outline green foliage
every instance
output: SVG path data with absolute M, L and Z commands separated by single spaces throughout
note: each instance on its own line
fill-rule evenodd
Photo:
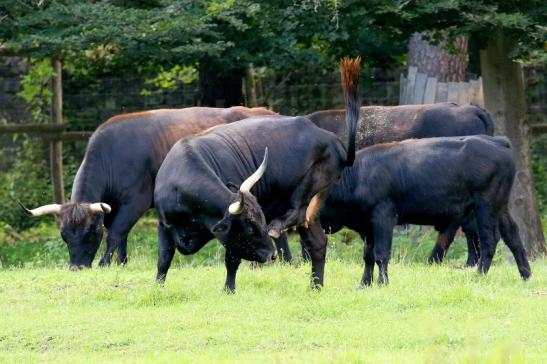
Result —
M 47 117 L 49 109 L 51 106 L 51 101 L 53 94 L 50 87 L 51 80 L 54 75 L 54 71 L 49 59 L 37 60 L 32 62 L 29 72 L 21 78 L 21 90 L 16 94 L 25 100 L 34 120 L 37 122 L 43 122 Z
M 147 79 L 145 83 L 156 89 L 156 92 L 161 92 L 165 90 L 175 90 L 179 84 L 190 84 L 194 82 L 198 79 L 198 72 L 196 68 L 192 66 L 185 66 L 175 65 L 174 67 L 168 70 L 164 70 L 164 68 L 160 66 L 158 73 L 154 78 Z M 140 95 L 148 96 L 155 92 L 148 89 L 143 89 Z
M 0 174 L 0 221 L 9 224 L 18 230 L 35 226 L 39 223 L 35 219 L 31 219 L 23 213 L 15 201 L 21 201 L 30 206 L 35 206 L 42 205 L 44 201 L 50 202 L 53 198 L 49 175 L 49 168 L 47 162 L 48 151 L 47 145 L 24 137 L 22 141 L 15 157 L 15 161 L 9 172 Z
M 432 30 L 437 31 L 448 30 L 451 36 L 473 34 L 484 46 L 488 40 L 498 36 L 500 32 L 506 33 L 518 41 L 519 46 L 511 56 L 526 59 L 530 57 L 537 57 L 546 51 L 547 34 L 545 26 L 547 22 L 547 4 L 541 0 L 515 1 L 480 0 L 449 0 L 431 1 L 423 0 L 411 1 L 389 0 L 376 0 L 368 3 L 370 13 L 375 14 L 375 24 L 384 28 L 386 32 L 403 35 L 418 31 L 420 32 Z
M 214 64 L 219 73 L 242 69 L 248 63 L 282 70 L 332 67 L 341 56 L 360 54 L 373 65 L 385 66 L 398 62 L 406 50 L 406 42 L 411 32 L 431 30 L 438 35 L 440 30 L 448 30 L 451 35 L 473 34 L 484 43 L 501 31 L 508 33 L 520 42 L 513 56 L 525 59 L 531 56 L 540 59 L 545 56 L 547 35 L 547 4 L 540 0 L 521 1 L 467 0 L 416 1 L 378 0 L 364 2 L 328 0 L 307 0 L 303 1 L 281 0 L 270 1 L 258 0 L 211 0 L 189 1 L 164 0 L 136 1 L 105 0 L 95 1 L 57 0 L 39 2 L 31 1 L 18 1 L 25 6 L 13 6 L 11 1 L 0 1 L 0 11 L 5 14 L 0 24 L 0 39 L 6 52 L 30 52 L 37 57 L 61 56 L 83 73 L 123 71 L 154 74 L 159 65 L 168 70 L 177 65 Z
M 19 144 L 13 157 L 14 161 L 7 172 L 0 174 L 0 223 L 9 225 L 18 231 L 39 225 L 44 219 L 51 222 L 54 218 L 50 216 L 41 219 L 29 218 L 16 203 L 20 201 L 29 207 L 34 207 L 49 203 L 54 199 L 51 185 L 48 160 L 49 160 L 49 145 L 36 139 L 21 136 L 15 141 Z M 78 164 L 71 155 L 64 158 L 64 167 L 65 193 L 71 190 L 73 180 Z
M 15 52 L 31 52 L 37 57 L 53 57 L 70 58 L 83 63 L 94 57 L 99 66 L 106 66 L 111 61 L 120 65 L 162 63 L 175 60 L 182 63 L 185 58 L 197 54 L 214 54 L 225 48 L 226 44 L 214 31 L 200 4 L 192 1 L 175 1 L 147 2 L 148 6 L 140 6 L 138 1 L 106 1 L 55 0 L 42 2 L 26 1 L 26 6 L 11 6 L 11 1 L 4 1 L 0 6 L 0 10 L 7 15 L 0 24 L 0 38 L 5 49 Z M 206 37 L 212 42 L 203 42 Z

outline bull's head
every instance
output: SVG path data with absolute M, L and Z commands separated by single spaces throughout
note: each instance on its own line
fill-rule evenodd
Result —
M 76 269 L 86 267 L 90 267 L 101 242 L 103 234 L 103 226 L 104 214 L 111 212 L 111 207 L 105 203 L 71 203 L 46 205 L 31 210 L 24 208 L 31 216 L 39 216 L 49 214 L 59 215 L 61 236 L 67 245 L 69 252 L 70 261 L 69 265 L 70 269 Z
M 223 219 L 214 225 L 212 230 L 226 248 L 232 251 L 242 258 L 247 260 L 256 261 L 263 263 L 276 258 L 276 251 L 273 243 L 267 232 L 267 226 L 265 217 L 263 212 L 255 197 L 250 192 L 251 189 L 265 173 L 268 159 L 268 151 L 266 147 L 263 161 L 258 169 L 246 180 L 241 185 L 238 192 L 234 193 L 234 200 L 236 201 L 229 205 L 224 215 Z

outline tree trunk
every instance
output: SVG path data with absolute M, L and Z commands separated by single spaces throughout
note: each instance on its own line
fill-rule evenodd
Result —
M 250 107 L 258 107 L 257 98 L 256 87 L 254 67 L 252 63 L 249 63 L 247 67 L 246 74 L 247 106 Z
M 432 45 L 423 39 L 422 33 L 414 33 L 409 42 L 408 66 L 416 66 L 419 72 L 425 74 L 430 77 L 436 77 L 438 82 L 454 82 L 465 81 L 465 76 L 468 60 L 468 37 L 457 37 L 454 41 L 453 48 L 459 52 L 456 54 L 451 54 L 447 48 L 446 39 L 446 32 L 443 32 L 444 40 L 437 46 Z
M 50 167 L 54 196 L 55 202 L 61 204 L 64 202 L 63 163 L 62 154 L 62 141 L 58 140 L 50 141 Z M 52 124 L 63 124 L 62 111 L 62 64 L 60 60 L 54 59 L 52 61 L 55 73 L 53 88 L 54 93 L 53 112 L 51 119 Z
M 516 160 L 517 172 L 510 199 L 510 212 L 518 225 L 522 241 L 529 257 L 534 257 L 546 252 L 545 240 L 541 223 L 531 170 L 530 155 L 530 135 L 527 114 L 524 83 L 522 69 L 519 63 L 513 62 L 508 56 L 518 44 L 500 31 L 495 38 L 480 53 L 481 68 L 485 106 L 491 112 L 496 124 L 496 133 L 508 136 L 512 144 Z

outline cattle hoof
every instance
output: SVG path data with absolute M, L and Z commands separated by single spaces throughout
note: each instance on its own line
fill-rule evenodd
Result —
M 103 258 L 99 261 L 98 265 L 100 268 L 101 266 L 101 268 L 110 266 L 110 261 L 107 260 Z
M 166 278 L 166 274 L 157 274 L 156 279 L 156 283 L 159 285 L 164 285 Z
M 271 238 L 278 239 L 280 236 L 281 235 L 280 232 L 274 229 L 270 229 L 268 232 L 268 234 Z
M 232 295 L 236 293 L 235 291 L 235 287 L 229 287 L 225 286 L 224 288 L 224 292 L 227 294 Z

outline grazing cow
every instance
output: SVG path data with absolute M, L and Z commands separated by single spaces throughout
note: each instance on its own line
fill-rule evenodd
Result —
M 506 137 L 468 136 L 409 140 L 376 145 L 361 150 L 357 153 L 355 165 L 344 171 L 340 180 L 333 188 L 321 213 L 321 222 L 324 227 L 336 231 L 345 226 L 357 231 L 367 240 L 364 254 L 365 268 L 362 280 L 363 285 L 371 285 L 375 261 L 379 268 L 379 283 L 388 283 L 387 265 L 390 258 L 393 228 L 396 224 L 405 223 L 434 226 L 451 240 L 464 218 L 474 211 L 481 243 L 480 248 L 479 272 L 486 273 L 489 269 L 498 239 L 496 232 L 497 224 L 503 239 L 514 255 L 522 279 L 527 279 L 531 272 L 518 232 L 518 228 L 508 212 L 509 195 L 515 174 L 515 162 L 511 147 Z
M 305 117 L 285 117 L 279 116 L 257 117 L 216 128 L 200 136 L 179 141 L 168 154 L 157 175 L 154 195 L 159 218 L 158 231 L 159 252 L 157 282 L 164 281 L 176 248 L 183 254 L 193 254 L 215 236 L 226 249 L 225 258 L 227 273 L 225 288 L 228 292 L 234 291 L 236 272 L 242 259 L 265 262 L 275 257 L 271 237 L 276 238 L 288 227 L 300 225 L 299 229 L 311 255 L 314 286 L 322 285 L 326 247 L 326 237 L 319 223 L 318 212 L 330 189 L 346 166 L 352 165 L 355 154 L 355 131 L 359 109 L 358 99 L 359 59 L 354 61 L 346 59 L 341 65 L 347 109 L 346 123 L 350 131 L 346 150 L 344 143 L 334 134 L 317 127 Z
M 481 134 L 493 135 L 494 129 L 494 123 L 489 113 L 477 105 L 459 105 L 449 102 L 436 104 L 389 106 L 369 106 L 361 107 L 356 139 L 356 147 L 359 149 L 376 144 L 395 141 L 435 137 L 477 135 Z M 343 123 L 344 110 L 326 110 L 315 112 L 306 116 L 318 126 L 342 136 L 346 133 Z M 468 249 L 467 266 L 473 266 L 478 262 L 479 254 L 479 241 L 476 226 L 473 222 L 474 218 L 470 217 L 462 221 L 462 228 L 466 237 Z M 447 252 L 447 236 L 440 234 L 430 257 L 429 262 L 441 262 Z M 281 249 L 286 251 L 286 255 L 290 258 L 290 252 L 284 244 Z
M 68 246 L 71 269 L 91 266 L 103 236 L 103 222 L 108 230 L 107 247 L 99 265 L 108 265 L 115 250 L 118 249 L 118 263 L 126 263 L 127 235 L 136 222 L 146 211 L 154 206 L 153 199 L 154 183 L 157 172 L 163 160 L 173 144 L 181 138 L 204 130 L 213 126 L 232 122 L 253 116 L 277 114 L 264 108 L 248 108 L 239 106 L 225 109 L 217 108 L 194 107 L 182 109 L 166 109 L 124 114 L 112 117 L 95 131 L 89 141 L 83 161 L 79 168 L 72 188 L 71 201 L 63 204 L 53 204 L 26 211 L 35 216 L 50 214 L 59 214 L 61 236 Z

